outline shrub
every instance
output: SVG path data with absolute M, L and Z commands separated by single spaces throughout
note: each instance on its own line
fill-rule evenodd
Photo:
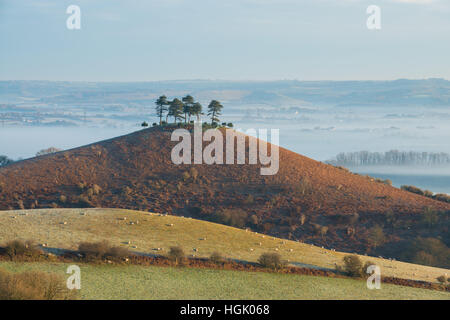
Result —
M 67 199 L 68 198 L 64 195 L 60 195 L 59 200 L 60 202 L 64 204 L 65 202 L 66 204 Z
M 128 248 L 124 247 L 119 247 L 115 246 L 117 247 L 110 247 L 106 253 L 105 256 L 105 258 L 116 259 L 123 259 L 131 256 L 131 253 Z
M 93 188 L 89 188 L 86 192 L 86 195 L 90 198 L 94 195 L 94 191 Z
M 8 242 L 5 246 L 4 250 L 5 254 L 9 256 L 11 260 L 15 260 L 18 258 L 26 258 L 26 257 L 35 259 L 40 256 L 42 252 L 34 242 L 30 240 L 26 241 L 16 240 Z
M 78 251 L 83 255 L 85 259 L 90 260 L 96 260 L 104 258 L 110 247 L 109 243 L 106 241 L 101 241 L 97 242 L 83 242 L 79 244 Z
M 194 182 L 196 181 L 199 175 L 198 170 L 196 168 L 192 167 L 189 172 L 189 173 L 191 177 Z
M 385 234 L 384 236 L 383 228 L 377 225 L 369 229 L 368 242 L 375 248 L 384 243 L 385 239 Z
M 15 274 L 0 270 L 0 300 L 63 300 L 76 299 L 77 295 L 75 291 L 67 289 L 64 278 L 54 274 L 50 274 L 42 272 L 31 271 Z
M 54 147 L 49 147 L 51 148 L 43 149 L 41 150 L 36 153 L 37 158 L 39 156 L 55 153 L 60 151 L 62 150 Z
M 131 256 L 131 252 L 127 248 L 123 247 L 111 246 L 108 241 L 100 241 L 98 242 L 84 242 L 80 243 L 78 249 L 79 253 L 83 255 L 84 259 L 89 261 L 93 261 L 107 259 L 122 259 Z
M 213 217 L 214 221 L 220 223 L 240 228 L 244 227 L 246 223 L 248 216 L 246 212 L 241 209 L 224 209 L 214 214 Z
M 434 195 L 434 193 L 433 192 L 429 190 L 425 190 L 424 193 L 425 196 L 428 197 L 432 198 Z
M 301 225 L 305 225 L 304 224 L 306 221 L 306 217 L 303 213 L 302 215 L 301 213 L 300 220 Z
M 361 271 L 362 274 L 368 276 L 367 271 L 369 267 L 369 266 L 374 265 L 376 265 L 376 263 L 369 261 L 367 261 L 364 265 Z
M 17 204 L 20 210 L 21 208 L 21 210 L 25 209 L 25 207 L 23 201 L 24 200 L 19 200 L 18 199 Z
M 354 255 L 348 255 L 343 258 L 344 265 L 342 269 L 342 271 L 346 274 L 351 277 L 361 277 L 363 274 L 363 267 L 362 262 L 358 256 Z
M 439 276 L 437 279 L 441 284 L 445 284 L 447 281 L 447 279 L 445 275 L 441 275 L 443 276 Z
M 250 205 L 254 203 L 254 199 L 252 195 L 250 193 L 244 201 L 244 204 Z
M 409 247 L 405 249 L 401 258 L 414 263 L 438 267 L 446 268 L 450 268 L 450 249 L 440 239 L 434 238 L 425 238 L 417 237 L 414 241 L 410 242 Z
M 92 188 L 94 195 L 99 195 L 102 189 L 101 188 L 101 187 L 96 184 L 95 183 L 92 187 Z
M 282 261 L 281 256 L 277 253 L 264 253 L 259 257 L 258 262 L 262 267 L 269 268 L 275 270 L 281 269 L 285 267 L 286 263 Z
M 322 238 L 326 235 L 328 231 L 328 227 L 326 226 L 322 226 L 320 229 L 320 233 Z
M 141 126 L 144 127 L 148 127 L 148 123 L 144 121 L 145 122 L 142 122 Z
M 257 225 L 259 223 L 259 219 L 257 215 L 256 214 L 252 214 L 254 215 L 250 216 L 250 223 L 254 225 Z
M 173 261 L 177 264 L 181 262 L 182 262 L 185 257 L 185 256 L 184 252 L 182 248 L 178 246 L 173 246 L 175 247 L 171 247 L 169 253 L 168 252 L 169 259 Z
M 437 194 L 433 196 L 433 198 L 439 201 L 446 202 L 450 203 L 450 196 L 446 194 Z
M 14 161 L 6 156 L 2 155 L 0 155 L 0 167 L 5 166 L 14 162 Z
M 402 185 L 401 188 L 403 190 L 413 193 L 421 195 L 424 195 L 424 191 L 419 188 L 414 186 Z
M 437 212 L 432 209 L 428 207 L 424 210 L 424 211 L 422 215 L 422 223 L 429 227 L 430 228 L 434 226 L 439 220 L 439 216 Z
M 89 199 L 86 195 L 80 195 L 78 198 L 78 205 L 81 207 L 91 207 L 92 205 L 91 201 Z
M 183 182 L 184 181 L 190 180 L 188 179 L 191 177 L 188 171 L 184 171 L 182 175 Z
M 212 253 L 209 259 L 214 263 L 219 264 L 225 262 L 225 258 L 218 252 L 216 251 Z

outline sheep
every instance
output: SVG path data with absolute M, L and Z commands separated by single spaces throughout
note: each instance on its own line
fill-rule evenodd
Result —
M 252 248 L 250 248 L 250 251 L 253 252 L 255 250 Z
M 289 252 L 293 252 L 293 249 L 289 249 Z

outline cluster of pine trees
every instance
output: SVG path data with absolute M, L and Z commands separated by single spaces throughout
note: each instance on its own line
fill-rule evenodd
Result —
M 191 117 L 195 116 L 199 122 L 200 116 L 204 114 L 202 111 L 203 108 L 201 104 L 194 99 L 191 95 L 187 95 L 181 99 L 176 98 L 170 101 L 164 94 L 156 100 L 156 113 L 159 119 L 159 124 L 161 125 L 168 122 L 168 118 L 171 117 L 174 119 L 174 123 L 180 122 L 189 123 L 191 122 Z M 221 115 L 221 111 L 223 107 L 221 103 L 217 100 L 213 100 L 209 103 L 207 115 L 211 118 L 211 125 L 219 123 L 219 116 Z M 165 116 L 165 121 L 162 120 Z

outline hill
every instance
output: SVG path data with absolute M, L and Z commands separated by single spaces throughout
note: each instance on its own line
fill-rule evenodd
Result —
M 170 141 L 171 127 L 155 127 L 113 139 L 66 151 L 17 162 L 0 169 L 0 209 L 44 208 L 55 207 L 115 207 L 181 215 L 228 224 L 290 239 L 295 239 L 344 251 L 371 252 L 382 252 L 394 257 L 400 255 L 408 244 L 419 236 L 439 238 L 448 244 L 448 235 L 450 204 L 441 202 L 400 190 L 389 185 L 305 157 L 280 147 L 280 168 L 275 176 L 260 176 L 260 165 L 174 165 L 171 161 L 171 149 L 176 143 Z M 431 212 L 436 216 L 432 227 L 424 221 L 424 212 Z M 382 233 L 372 232 L 375 226 L 381 226 Z M 446 265 L 443 261 L 432 261 L 431 264 Z
M 0 211 L 0 245 L 12 239 L 32 239 L 40 243 L 46 243 L 49 249 L 77 249 L 78 244 L 83 241 L 93 242 L 107 240 L 113 245 L 126 247 L 133 251 L 145 254 L 167 254 L 171 246 L 181 246 L 188 256 L 207 257 L 216 251 L 228 258 L 252 262 L 256 262 L 260 254 L 268 252 L 277 252 L 292 265 L 335 270 L 335 264 L 341 265 L 343 257 L 348 253 L 329 250 L 308 244 L 271 237 L 253 232 L 209 222 L 194 219 L 136 211 L 117 209 L 41 209 L 39 210 Z M 360 255 L 362 262 L 370 261 L 379 265 L 383 276 L 435 282 L 436 278 L 446 273 L 450 274 L 449 270 Z

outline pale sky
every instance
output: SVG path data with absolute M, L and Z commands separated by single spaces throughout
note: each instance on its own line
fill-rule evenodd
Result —
M 385 80 L 401 78 L 421 78 L 438 77 L 450 79 L 450 0 L 140 0 L 0 0 L 0 80 L 133 81 L 144 81 L 190 79 L 261 80 L 293 79 L 304 80 Z M 374 4 L 381 7 L 381 30 L 375 31 L 366 29 L 367 7 Z M 81 8 L 81 30 L 68 30 L 66 8 L 73 3 Z

